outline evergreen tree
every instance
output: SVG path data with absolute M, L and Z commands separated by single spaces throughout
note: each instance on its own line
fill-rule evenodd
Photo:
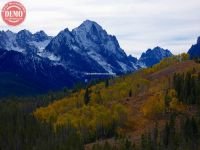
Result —
M 153 132 L 153 149 L 156 149 L 158 140 L 158 123 L 156 121 L 155 126 Z
M 132 97 L 132 89 L 130 89 L 129 92 L 129 97 Z
M 163 136 L 163 143 L 166 149 L 168 147 L 169 143 L 170 132 L 170 128 L 168 123 L 168 121 L 165 125 Z
M 106 79 L 105 82 L 105 88 L 108 88 L 109 86 L 109 79 Z
M 90 92 L 88 88 L 86 88 L 84 96 L 84 98 L 85 106 L 86 104 L 87 106 L 90 101 Z

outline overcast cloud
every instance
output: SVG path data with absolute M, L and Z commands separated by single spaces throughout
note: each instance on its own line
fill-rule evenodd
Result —
M 43 30 L 50 35 L 55 35 L 60 31 L 66 28 L 72 29 L 80 25 L 84 20 L 89 19 L 95 21 L 101 25 L 109 34 L 116 35 L 121 46 L 127 53 L 139 57 L 144 50 L 158 46 L 169 49 L 175 54 L 187 51 L 192 44 L 196 43 L 197 37 L 200 36 L 200 0 L 17 0 L 24 4 L 27 10 L 27 17 L 24 23 L 17 27 L 13 27 L 7 26 L 0 18 L 0 30 L 11 30 L 16 32 L 22 29 L 28 29 L 32 32 L 35 32 L 39 30 Z M 1 9 L 8 0 L 0 0 L 0 5 Z

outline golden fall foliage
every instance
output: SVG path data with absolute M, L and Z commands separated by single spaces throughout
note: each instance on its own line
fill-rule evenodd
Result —
M 36 118 L 41 121 L 53 124 L 55 128 L 58 126 L 70 124 L 71 125 L 79 130 L 88 130 L 91 132 L 95 132 L 100 128 L 109 128 L 115 125 L 119 131 L 121 127 L 128 125 L 128 117 L 130 113 L 130 108 L 122 103 L 121 104 L 121 100 L 129 96 L 130 88 L 134 96 L 148 88 L 149 84 L 149 81 L 143 77 L 143 72 L 138 72 L 133 75 L 128 75 L 124 77 L 117 78 L 109 80 L 109 86 L 105 88 L 105 84 L 103 82 L 90 87 L 89 86 L 90 96 L 89 94 L 90 99 L 87 105 L 84 102 L 84 95 L 86 91 L 83 89 L 77 92 L 73 93 L 69 96 L 61 100 L 56 101 L 46 107 L 39 108 L 33 113 Z
M 177 100 L 176 92 L 172 88 L 168 93 L 169 101 L 166 107 L 165 95 L 164 89 L 168 86 L 169 82 L 167 77 L 165 78 L 152 81 L 145 77 L 151 74 L 172 65 L 179 63 L 179 57 L 183 60 L 188 60 L 188 54 L 183 54 L 179 56 L 174 56 L 163 60 L 159 63 L 150 68 L 142 69 L 135 73 L 113 79 L 109 79 L 109 86 L 105 87 L 105 83 L 103 82 L 99 83 L 88 88 L 89 91 L 91 91 L 89 95 L 89 102 L 86 104 L 84 100 L 85 89 L 81 89 L 80 91 L 73 93 L 67 97 L 61 100 L 56 101 L 46 107 L 39 108 L 33 113 L 36 118 L 41 121 L 53 124 L 55 128 L 58 126 L 66 125 L 70 124 L 71 125 L 80 131 L 85 130 L 94 133 L 100 128 L 104 128 L 105 129 L 110 128 L 113 126 L 117 126 L 117 130 L 122 131 L 122 127 L 129 124 L 134 117 L 129 106 L 125 102 L 128 97 L 136 97 L 140 95 L 150 95 L 146 97 L 144 104 L 140 108 L 143 114 L 147 118 L 154 118 L 166 112 L 166 108 L 171 111 L 182 112 L 185 108 L 185 106 Z M 131 96 L 129 95 L 131 90 Z
M 156 93 L 158 94 L 148 97 L 148 98 L 144 104 L 142 108 L 142 111 L 145 117 L 152 118 L 156 117 L 161 114 L 164 113 L 165 107 L 164 101 L 164 97 L 162 93 Z
M 165 101 L 165 96 L 163 92 L 159 92 L 159 91 L 155 92 L 155 90 L 155 89 L 159 90 L 157 89 L 159 88 L 153 88 L 150 90 L 154 89 L 155 94 L 147 98 L 146 102 L 144 104 L 141 109 L 145 117 L 149 118 L 153 118 L 158 117 L 158 116 L 163 114 L 166 110 L 166 109 L 170 111 L 171 112 L 181 113 L 185 111 L 186 109 L 186 107 L 182 102 L 178 101 L 176 91 L 174 89 L 170 89 L 167 94 L 166 96 L 168 97 L 168 101 L 167 103 L 169 103 L 168 106 Z
M 175 90 L 174 89 L 170 89 L 168 93 L 169 101 L 169 107 L 170 111 L 176 112 L 179 113 L 184 112 L 186 109 L 186 107 L 182 102 L 178 101 L 177 94 Z
M 100 92 L 99 88 L 103 88 L 103 86 L 99 85 L 98 86 L 100 87 L 94 87 L 90 89 L 94 91 L 91 94 L 91 99 L 89 104 L 85 106 L 83 98 L 84 96 L 85 90 L 81 90 L 78 92 L 62 100 L 57 101 L 51 104 L 47 107 L 42 107 L 38 109 L 34 112 L 34 116 L 39 120 L 49 123 L 52 123 L 56 129 L 57 126 L 67 125 L 69 124 L 75 128 L 79 130 L 87 130 L 91 132 L 95 133 L 98 128 L 103 128 L 105 129 L 110 127 L 114 124 L 119 127 L 124 126 L 127 121 L 128 108 L 127 108 L 121 104 L 116 101 L 112 101 L 112 99 L 109 99 L 110 95 L 109 92 L 112 92 L 113 89 L 107 90 L 109 91 L 103 90 Z

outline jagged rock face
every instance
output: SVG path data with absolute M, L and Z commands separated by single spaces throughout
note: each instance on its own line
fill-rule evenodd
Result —
M 33 36 L 34 41 L 39 42 L 46 41 L 44 40 L 48 40 L 51 38 L 43 31 L 38 31 L 40 32 L 36 32 Z
M 26 30 L 21 30 L 23 31 L 18 32 L 16 36 L 16 41 L 21 48 L 26 48 L 26 47 L 28 43 L 29 42 L 33 40 L 32 37 L 32 33 Z
M 92 21 L 87 20 L 81 24 L 81 25 L 70 32 L 68 29 L 61 31 L 57 36 L 53 38 L 49 45 L 46 47 L 46 51 L 52 53 L 57 56 L 61 57 L 64 64 L 68 65 L 76 70 L 81 68 L 85 68 L 85 71 L 96 72 L 124 73 L 129 72 L 135 70 L 132 65 L 128 60 L 128 58 L 124 51 L 120 47 L 118 42 L 115 36 L 108 35 L 106 31 L 102 29 L 102 27 L 96 23 Z M 80 60 L 79 62 L 76 60 Z M 83 69 L 80 71 L 84 71 Z
M 144 54 L 143 52 L 139 60 L 139 63 L 143 64 L 147 67 L 153 66 L 153 65 L 158 63 L 164 58 L 171 57 L 172 55 L 172 54 L 169 50 L 165 50 L 165 49 L 158 47 L 153 48 L 155 49 L 148 49 Z
M 191 59 L 195 58 L 200 57 L 200 37 L 198 37 L 197 42 L 195 45 L 191 45 L 193 46 L 189 49 L 188 54 L 189 54 Z
M 46 35 L 43 31 L 38 32 L 34 34 L 27 30 L 23 30 L 16 33 L 14 33 L 10 31 L 3 32 L 5 31 L 0 32 L 0 48 L 8 50 L 12 50 L 16 51 L 30 54 L 31 53 L 36 53 L 43 49 L 47 46 L 51 39 L 51 37 Z
M 129 61 L 131 61 L 133 63 L 137 63 L 138 59 L 137 58 L 132 56 L 133 55 L 129 55 L 128 57 Z
M 200 44 L 200 37 L 198 37 L 197 44 Z
M 7 35 L 4 31 L 0 31 L 0 48 L 7 48 L 8 43 L 9 44 L 7 39 L 8 39 Z
M 172 55 L 168 51 L 158 47 L 152 50 L 148 50 L 145 54 L 144 52 L 139 60 L 131 56 L 127 56 L 123 49 L 120 46 L 115 36 L 109 34 L 99 25 L 95 22 L 88 20 L 86 20 L 78 27 L 70 31 L 67 28 L 60 32 L 57 36 L 53 37 L 48 36 L 44 31 L 35 32 L 34 34 L 27 30 L 23 30 L 17 33 L 14 33 L 10 31 L 0 31 L 0 75 L 5 72 L 11 74 L 14 79 L 17 77 L 17 81 L 19 81 L 18 77 L 20 76 L 20 83 L 26 83 L 26 87 L 30 87 L 38 91 L 46 91 L 54 89 L 59 89 L 65 87 L 70 87 L 77 83 L 85 80 L 85 74 L 90 73 L 100 73 L 123 74 L 137 70 L 141 68 L 150 66 L 158 62 L 162 59 Z M 2 80 L 8 77 L 3 76 Z

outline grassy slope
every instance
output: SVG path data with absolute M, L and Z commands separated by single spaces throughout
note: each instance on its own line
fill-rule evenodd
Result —
M 144 78 L 150 81 L 150 85 L 149 85 L 148 89 L 141 91 L 136 95 L 130 98 L 125 98 L 120 101 L 126 106 L 131 108 L 131 112 L 129 115 L 129 120 L 131 120 L 132 124 L 132 128 L 127 129 L 126 132 L 126 136 L 127 134 L 130 138 L 132 142 L 136 143 L 140 142 L 141 136 L 144 133 L 152 130 L 155 126 L 155 121 L 159 123 L 159 128 L 162 128 L 168 118 L 169 117 L 151 118 L 145 117 L 142 111 L 141 110 L 147 99 L 153 95 L 155 95 L 160 91 L 165 91 L 166 85 L 172 83 L 168 83 L 168 79 L 166 78 L 172 77 L 173 74 L 176 73 L 186 72 L 192 69 L 192 68 L 196 68 L 199 72 L 200 70 L 200 65 L 196 63 L 193 61 L 187 61 L 179 63 L 174 63 L 167 67 L 165 67 L 155 72 L 144 75 L 143 78 Z M 112 139 L 108 139 L 106 140 L 100 141 L 86 145 L 86 149 L 91 149 L 92 145 L 98 143 L 103 143 L 106 141 L 112 143 L 115 141 Z M 190 115 L 195 113 L 195 108 L 191 109 L 191 108 L 185 111 L 186 114 Z
M 118 78 L 110 81 L 110 86 L 106 89 L 103 82 L 94 86 L 90 87 L 90 90 L 94 93 L 101 90 L 101 96 L 104 101 L 102 105 L 105 105 L 106 108 L 108 108 L 113 104 L 118 103 L 122 105 L 128 109 L 128 120 L 126 126 L 123 130 L 123 133 L 129 135 L 132 141 L 136 142 L 140 140 L 141 134 L 153 128 L 155 123 L 155 120 L 159 122 L 160 128 L 164 124 L 167 118 L 163 117 L 152 118 L 144 116 L 142 109 L 148 98 L 152 96 L 156 96 L 160 93 L 164 92 L 168 87 L 172 86 L 171 79 L 172 75 L 177 72 L 185 72 L 192 69 L 192 68 L 196 68 L 196 70 L 200 71 L 200 65 L 195 63 L 196 62 L 190 61 L 179 62 L 176 60 L 167 60 L 149 69 L 145 69 L 133 74 Z M 60 113 L 61 116 L 64 113 L 71 113 L 67 109 L 70 107 L 75 107 L 72 101 L 82 99 L 84 91 L 83 89 L 81 92 L 75 93 L 75 96 L 65 98 L 52 104 L 45 108 L 38 109 L 37 111 L 41 111 L 45 110 L 47 116 L 51 116 L 50 110 L 58 108 L 65 112 Z M 91 105 L 95 106 L 96 102 L 95 95 L 91 95 Z M 90 149 L 93 143 L 86 145 L 86 149 Z M 132 97 L 127 96 L 131 88 L 132 90 Z M 192 111 L 186 110 L 187 114 L 193 113 Z M 112 139 L 108 139 L 106 140 L 112 142 Z M 83 107 L 83 103 L 82 105 L 79 107 Z

